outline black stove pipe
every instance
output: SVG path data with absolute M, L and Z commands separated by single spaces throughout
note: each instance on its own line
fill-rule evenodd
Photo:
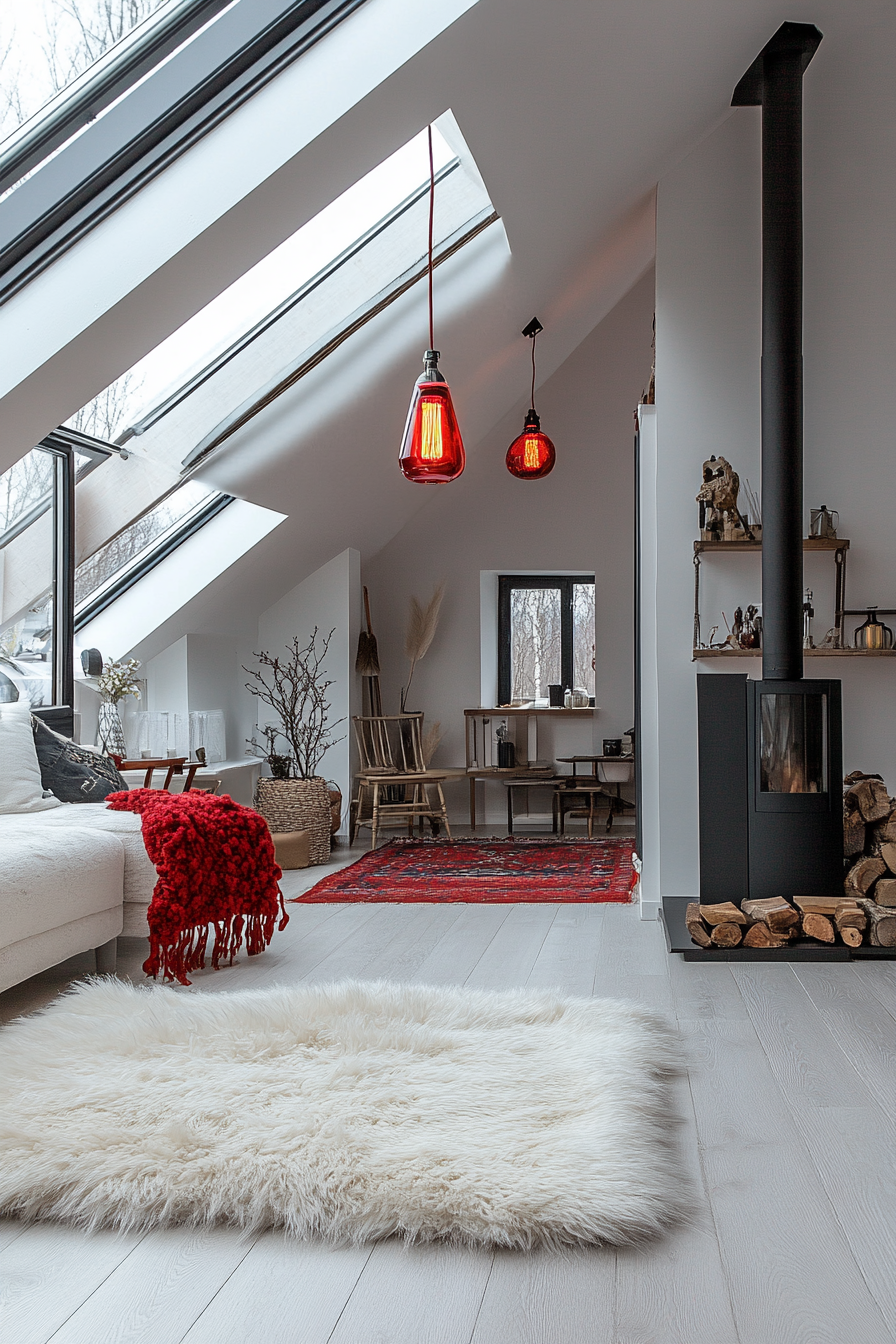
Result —
M 795 681 L 803 677 L 802 619 L 803 409 L 802 358 L 802 77 L 823 36 L 814 25 L 785 22 L 752 64 L 735 89 L 732 106 L 762 105 L 762 357 L 761 378 L 763 679 Z

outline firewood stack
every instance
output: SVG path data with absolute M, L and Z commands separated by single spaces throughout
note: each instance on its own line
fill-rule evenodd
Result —
M 706 906 L 693 901 L 687 906 L 686 921 L 691 940 L 700 947 L 785 948 L 797 938 L 829 945 L 839 943 L 855 948 L 864 943 L 875 947 L 896 948 L 896 800 L 890 797 L 881 776 L 856 771 L 845 778 L 844 815 L 844 850 L 847 868 L 842 897 L 794 897 L 792 901 L 781 898 L 743 901 L 741 908 L 730 902 Z

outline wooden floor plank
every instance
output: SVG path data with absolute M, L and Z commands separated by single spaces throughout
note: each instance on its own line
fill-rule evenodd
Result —
M 0 1253 L 0 1338 L 18 1344 L 44 1344 L 100 1286 L 140 1243 L 142 1235 L 102 1231 L 89 1236 L 78 1229 L 58 1224 L 37 1224 L 28 1227 Z
M 16 1219 L 10 1218 L 0 1218 L 0 1252 L 20 1235 L 24 1230 L 26 1225 Z
M 571 1250 L 560 1255 L 542 1249 L 525 1255 L 508 1251 L 497 1251 L 472 1338 L 472 1344 L 614 1344 L 615 1253 L 612 1248 Z
M 892 1344 L 886 1323 L 864 1280 L 802 1139 L 796 1136 L 793 1123 L 758 1039 L 744 1022 L 686 1023 L 694 1063 L 690 1071 L 701 1150 L 701 1160 L 741 1344 L 763 1344 L 786 1340 L 788 1344 L 842 1344 L 846 1339 L 869 1344 Z
M 851 976 L 832 974 L 836 967 L 817 967 L 809 963 L 795 965 L 794 970 L 826 1026 L 853 1063 L 883 1110 L 885 1122 L 890 1122 L 896 1109 L 896 1035 L 889 1017 L 883 1013 L 877 1000 L 863 985 Z
M 559 906 L 543 904 L 512 905 L 508 917 L 502 924 L 466 980 L 468 987 L 495 989 L 513 988 L 525 985 L 552 924 L 558 913 Z
M 593 988 L 595 959 L 602 935 L 603 919 L 603 908 L 597 904 L 561 906 L 545 938 L 526 983 L 529 989 L 555 989 L 571 995 L 590 996 Z
M 891 1339 L 896 1339 L 896 1183 L 892 1127 L 882 1126 L 877 1108 L 796 1106 L 794 1116 L 862 1274 L 887 1323 Z
M 828 1107 L 855 1106 L 874 1106 L 874 1099 L 848 1053 L 844 1053 L 817 1011 L 790 965 L 756 963 L 733 966 L 731 971 L 778 1083 L 789 1101 Z M 849 975 L 849 966 L 835 968 Z
M 714 1021 L 719 1019 L 748 1021 L 749 1013 L 727 963 L 712 963 L 686 962 L 681 955 L 668 955 L 668 967 L 673 999 L 677 1013 L 682 1019 Z
M 280 1233 L 270 1232 L 261 1236 L 183 1338 L 183 1344 L 276 1344 L 326 1344 L 369 1257 L 371 1247 L 333 1248 L 317 1243 L 298 1242 Z
M 873 995 L 890 1016 L 896 1019 L 896 962 L 858 960 L 852 963 L 854 977 Z
M 402 935 L 393 939 L 389 946 L 366 967 L 365 976 L 386 979 L 401 983 L 422 980 L 419 969 L 457 920 L 460 908 L 455 905 L 414 905 L 413 915 Z M 407 914 L 409 907 L 402 907 Z
M 677 1080 L 674 1089 L 674 1108 L 682 1123 L 677 1137 L 687 1175 L 692 1184 L 692 1219 L 688 1225 L 672 1229 L 664 1238 L 641 1247 L 621 1248 L 616 1256 L 616 1325 L 615 1344 L 739 1344 L 709 1200 L 703 1185 L 694 1104 L 687 1076 Z
M 493 1257 L 490 1251 L 433 1245 L 409 1246 L 393 1240 L 376 1245 L 330 1338 L 330 1344 L 469 1344 L 486 1287 Z
M 457 919 L 418 969 L 419 980 L 426 983 L 463 985 L 512 909 L 510 905 L 485 905 L 463 904 Z
M 191 1322 L 197 1318 L 249 1251 L 253 1241 L 233 1229 L 206 1230 L 169 1228 L 152 1230 L 131 1253 L 53 1336 L 53 1344 L 138 1344 L 150 1338 L 157 1344 L 179 1344 Z
M 597 969 L 607 968 L 623 979 L 630 975 L 668 975 L 668 957 L 658 923 L 654 921 L 640 921 L 637 906 L 613 904 L 602 906 L 604 922 L 596 960 Z
M 305 982 L 318 983 L 345 978 L 379 979 L 376 967 L 399 954 L 400 950 L 414 941 L 420 928 L 424 926 L 430 907 L 378 903 L 367 907 L 372 914 L 357 931 L 344 940 L 302 977 Z

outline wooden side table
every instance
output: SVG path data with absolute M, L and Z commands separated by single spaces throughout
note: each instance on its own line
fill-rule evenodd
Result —
M 195 776 L 200 767 L 200 762 L 187 762 L 188 758 L 167 757 L 163 758 L 144 758 L 129 760 L 113 755 L 112 758 L 120 772 L 145 770 L 143 788 L 151 788 L 154 771 L 161 769 L 166 771 L 165 780 L 162 789 L 168 791 L 174 776 L 184 774 L 184 768 L 186 764 L 186 775 L 182 792 L 186 792 L 191 789 Z

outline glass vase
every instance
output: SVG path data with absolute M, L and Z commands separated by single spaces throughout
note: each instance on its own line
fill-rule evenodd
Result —
M 103 699 L 100 704 L 98 714 L 97 744 L 105 754 L 118 756 L 122 758 L 126 757 L 127 751 L 124 730 L 117 703 Z

